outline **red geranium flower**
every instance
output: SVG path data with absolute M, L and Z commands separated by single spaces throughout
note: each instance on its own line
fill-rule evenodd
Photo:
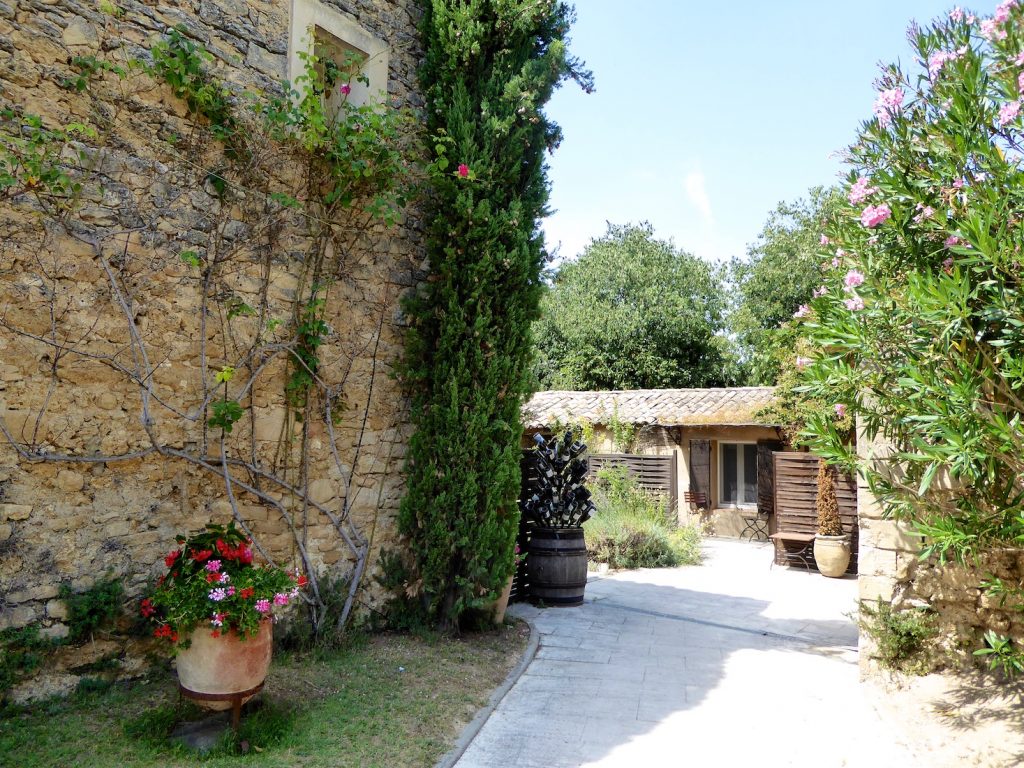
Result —
M 308 579 L 304 574 L 300 574 L 297 580 L 297 585 L 302 588 L 308 584 Z
M 220 630 L 216 629 L 212 630 L 211 635 L 214 638 L 219 638 L 221 633 L 220 634 Z
M 240 590 L 240 595 L 241 599 L 246 599 L 250 598 L 254 595 L 254 591 L 255 591 L 253 587 L 247 587 Z
M 191 553 L 191 557 L 194 561 L 198 562 L 202 562 L 206 560 L 213 554 L 212 550 L 203 550 L 199 551 L 194 551 Z
M 171 568 L 174 564 L 178 558 L 181 554 L 181 550 L 175 550 L 167 554 L 164 560 L 166 567 Z
M 156 609 L 149 598 L 146 598 L 141 601 L 140 612 L 142 616 L 148 618 L 156 612 Z

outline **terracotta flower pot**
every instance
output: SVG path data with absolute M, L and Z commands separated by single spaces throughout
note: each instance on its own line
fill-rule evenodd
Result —
M 504 619 L 510 597 L 513 584 L 514 574 L 510 576 L 502 592 L 493 605 L 493 618 L 495 624 L 501 624 Z
M 851 558 L 851 547 L 849 537 L 845 535 L 839 536 L 825 536 L 818 534 L 815 538 L 813 550 L 815 559 L 819 572 L 828 577 L 840 577 L 845 573 Z
M 177 669 L 179 681 L 182 687 L 195 693 L 227 696 L 255 688 L 265 680 L 272 654 L 272 622 L 264 619 L 257 634 L 243 640 L 233 631 L 214 638 L 210 629 L 198 629 L 193 632 L 190 647 L 177 654 Z M 226 710 L 232 707 L 231 700 L 197 700 L 199 705 L 212 710 Z M 252 697 L 246 696 L 242 703 Z

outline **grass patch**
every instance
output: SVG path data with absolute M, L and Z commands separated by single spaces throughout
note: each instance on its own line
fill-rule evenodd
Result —
M 243 713 L 242 738 L 250 750 L 241 755 L 238 743 L 225 743 L 203 758 L 172 745 L 166 738 L 178 722 L 202 716 L 191 704 L 179 705 L 173 677 L 165 674 L 152 682 L 85 687 L 69 699 L 43 703 L 28 709 L 8 712 L 0 722 L 0 755 L 16 755 L 19 768 L 68 765 L 86 768 L 126 767 L 217 766 L 399 768 L 430 767 L 449 749 L 460 731 L 520 658 L 529 635 L 524 625 L 514 625 L 456 640 L 388 634 L 370 636 L 339 649 L 301 654 L 278 654 L 258 706 L 249 706 Z
M 593 487 L 593 496 L 596 512 L 586 526 L 586 538 L 591 561 L 605 563 L 612 568 L 672 567 L 700 563 L 702 533 L 699 526 L 694 524 L 678 526 L 666 511 L 666 500 L 661 495 L 653 494 L 638 486 L 624 467 L 600 469 Z

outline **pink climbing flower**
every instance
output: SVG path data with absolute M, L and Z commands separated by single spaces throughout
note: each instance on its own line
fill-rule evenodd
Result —
M 883 203 L 877 206 L 869 206 L 865 208 L 861 215 L 860 220 L 865 227 L 872 228 L 876 227 L 888 220 L 892 214 L 890 207 L 887 204 Z
M 801 304 L 798 309 L 793 315 L 794 318 L 801 318 L 806 317 L 810 312 L 810 307 L 806 304 Z
M 351 85 L 347 83 L 344 83 L 339 86 L 339 93 L 344 96 L 348 96 L 351 92 Z
M 205 569 L 211 573 L 215 573 L 219 571 L 221 567 L 221 560 L 210 560 L 205 564 Z
M 884 90 L 880 93 L 873 105 L 873 111 L 880 125 L 884 127 L 889 125 L 893 116 L 899 113 L 904 99 L 904 91 L 900 88 L 893 88 Z
M 470 174 L 470 170 L 467 164 L 463 163 L 458 166 L 457 174 L 461 178 L 467 178 Z
M 869 178 L 865 176 L 861 176 L 852 184 L 848 194 L 848 199 L 852 205 L 858 205 L 871 195 L 879 191 L 877 187 L 870 186 L 870 182 Z
M 256 601 L 255 606 L 254 605 L 256 611 L 262 614 L 266 614 L 270 612 L 271 609 L 269 600 L 265 599 L 261 599 Z
M 1021 101 L 1017 100 L 1003 105 L 999 111 L 998 121 L 1000 126 L 1004 126 L 1017 119 L 1019 115 L 1021 107 Z
M 287 593 L 275 593 L 273 600 L 274 604 L 277 605 L 283 606 L 287 605 L 289 601 L 289 597 Z
M 847 409 L 846 405 L 842 403 L 838 403 L 834 405 L 834 409 L 837 417 L 841 419 L 845 417 Z
M 862 298 L 859 296 L 855 296 L 844 300 L 844 304 L 848 310 L 853 311 L 864 309 L 865 305 Z

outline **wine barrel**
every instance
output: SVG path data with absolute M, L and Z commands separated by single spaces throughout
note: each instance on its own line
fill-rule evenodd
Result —
M 534 601 L 553 606 L 577 606 L 582 604 L 587 578 L 587 553 L 583 528 L 533 528 L 529 545 L 527 563 L 531 596 Z

